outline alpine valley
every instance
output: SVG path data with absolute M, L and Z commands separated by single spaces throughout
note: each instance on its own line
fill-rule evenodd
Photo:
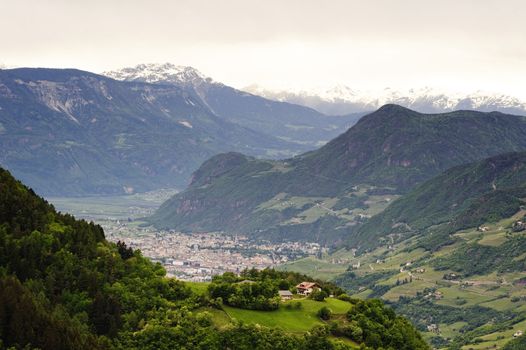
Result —
M 0 69 L 0 163 L 9 170 L 0 170 L 0 348 L 107 349 L 183 348 L 194 349 L 299 349 L 309 346 L 319 349 L 519 349 L 525 345 L 526 313 L 526 116 L 466 110 L 427 114 L 389 103 L 370 113 L 328 116 L 307 107 L 269 100 L 218 83 L 189 67 L 145 64 L 99 75 L 72 69 Z M 248 242 L 245 254 L 251 257 L 278 244 L 310 244 L 310 252 L 278 266 L 271 251 L 272 268 L 227 270 L 200 282 L 184 282 L 166 275 L 166 270 L 123 241 L 109 242 L 102 227 L 59 212 L 9 172 L 57 203 L 75 203 L 78 213 L 85 213 L 88 204 L 103 200 L 136 210 L 136 192 L 152 191 L 161 198 L 190 182 L 186 189 L 167 199 L 152 215 L 112 218 L 107 206 L 90 219 L 113 223 L 119 232 L 138 228 L 149 239 L 181 245 L 168 238 L 199 234 L 199 243 L 187 243 L 190 254 L 199 255 L 227 236 L 230 245 L 216 249 L 228 256 Z M 166 254 L 155 260 L 171 268 L 198 264 L 194 260 L 176 261 L 171 247 L 154 247 Z M 303 283 L 317 287 L 308 298 L 297 292 Z M 207 247 L 207 234 L 218 240 Z M 147 213 L 157 206 L 147 199 Z
M 453 1 L 386 0 L 230 1 L 49 1 L 1 1 L 0 26 L 0 350 L 526 350 L 526 0 Z
M 100 226 L 75 219 L 71 215 L 58 213 L 52 206 L 0 167 L 0 348 L 5 349 L 213 349 L 258 349 L 297 350 L 310 346 L 323 350 L 380 349 L 426 350 L 430 348 L 410 322 L 379 302 L 353 299 L 332 283 L 318 281 L 322 288 L 337 297 L 326 298 L 324 293 L 317 298 L 283 302 L 278 295 L 278 288 L 289 288 L 311 277 L 298 274 L 271 270 L 245 270 L 240 277 L 230 272 L 216 277 L 211 285 L 186 283 L 165 276 L 165 270 L 122 242 L 108 243 Z M 252 320 L 268 317 L 282 320 L 265 327 L 233 319 L 233 314 Z M 331 318 L 332 329 L 325 324 Z M 299 324 L 290 320 L 305 320 Z M 238 283 L 245 279 L 252 283 Z
M 279 266 L 279 270 L 299 272 L 331 281 L 353 295 L 363 298 L 381 298 L 398 312 L 411 320 L 435 348 L 460 349 L 521 348 L 525 337 L 520 337 L 526 325 L 525 257 L 526 227 L 526 117 L 492 112 L 458 111 L 439 114 L 423 114 L 395 105 L 387 105 L 363 118 L 346 132 L 319 149 L 282 161 L 265 161 L 235 153 L 218 155 L 205 162 L 194 174 L 189 187 L 164 203 L 149 220 L 158 227 L 186 231 L 215 231 L 245 233 L 257 239 L 276 241 L 317 241 L 333 249 Z

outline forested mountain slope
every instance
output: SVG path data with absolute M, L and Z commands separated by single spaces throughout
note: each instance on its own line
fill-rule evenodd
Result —
M 390 303 L 398 312 L 411 319 L 435 347 L 451 349 L 472 348 L 501 348 L 525 329 L 526 294 L 524 284 L 526 280 L 526 151 L 503 154 L 449 169 L 394 201 L 383 211 L 369 219 L 347 237 L 346 247 L 327 255 L 298 260 L 281 267 L 286 270 L 326 277 L 348 291 L 360 297 L 381 298 Z M 519 339 L 510 343 L 509 348 L 519 348 L 525 339 Z
M 67 349 L 259 349 L 303 349 L 308 346 L 330 350 L 355 348 L 353 344 L 363 343 L 362 348 L 415 349 L 429 349 L 420 336 L 408 322 L 380 303 L 347 299 L 348 310 L 345 320 L 336 320 L 343 337 L 347 337 L 347 343 L 329 338 L 332 329 L 322 325 L 302 334 L 293 334 L 277 329 L 228 321 L 220 325 L 215 323 L 212 314 L 223 307 L 222 298 L 214 298 L 212 292 L 198 293 L 182 282 L 166 277 L 164 269 L 158 264 L 154 264 L 120 242 L 116 244 L 106 242 L 102 228 L 94 224 L 76 220 L 72 216 L 57 213 L 51 205 L 35 195 L 33 191 L 14 179 L 8 172 L 0 168 L 0 348 L 56 350 Z M 256 273 L 261 277 L 253 283 L 276 295 L 269 295 L 278 301 L 277 284 L 289 283 L 287 278 L 307 278 L 268 270 Z M 246 283 L 244 290 L 257 296 L 262 293 Z M 227 290 L 234 291 L 242 287 L 234 285 Z M 238 278 L 230 273 L 229 278 Z
M 464 228 L 475 227 L 485 222 L 493 222 L 510 216 L 517 212 L 526 199 L 526 152 L 501 154 L 481 161 L 455 167 L 426 182 L 393 203 L 383 212 L 373 217 L 348 239 L 353 247 L 368 247 L 376 245 L 382 240 L 389 241 L 388 236 L 401 240 L 415 234 L 434 232 L 445 241 L 435 238 L 437 246 L 447 242 L 447 235 Z
M 283 161 L 267 161 L 254 159 L 235 153 L 218 155 L 208 160 L 194 173 L 192 182 L 188 188 L 163 204 L 151 219 L 156 226 L 186 231 L 224 231 L 246 233 L 263 238 L 328 241 L 350 234 L 364 217 L 368 217 L 381 211 L 392 199 L 451 167 L 505 152 L 526 150 L 526 117 L 511 115 L 465 111 L 428 115 L 415 112 L 399 106 L 388 105 L 364 117 L 353 127 L 318 150 Z

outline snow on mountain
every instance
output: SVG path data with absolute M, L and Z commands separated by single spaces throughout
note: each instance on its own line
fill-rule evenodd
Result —
M 271 90 L 256 85 L 251 85 L 242 90 L 269 99 L 310 107 L 329 115 L 339 115 L 376 110 L 383 105 L 390 103 L 398 104 L 425 113 L 442 112 L 463 109 L 468 109 L 484 111 L 499 111 L 507 113 L 522 114 L 526 115 L 526 102 L 515 97 L 503 94 L 480 91 L 469 93 L 449 92 L 427 87 L 415 89 L 401 90 L 390 88 L 379 90 L 358 90 L 345 85 L 339 85 L 331 87 L 315 88 L 307 90 L 303 89 Z M 149 63 L 102 73 L 102 74 L 117 80 L 138 81 L 153 83 L 170 83 L 184 87 L 191 87 L 202 100 L 204 104 L 208 105 L 206 94 L 207 86 L 214 85 L 222 85 L 203 74 L 193 67 L 176 65 L 170 63 L 158 64 Z
M 216 82 L 211 78 L 206 76 L 196 69 L 189 66 L 175 65 L 171 63 L 165 63 L 161 64 L 154 63 L 140 64 L 133 67 L 128 67 L 112 71 L 100 73 L 116 80 L 127 81 L 137 81 L 151 83 L 155 83 L 172 84 L 180 87 L 188 91 L 193 91 L 203 104 L 208 107 L 211 112 L 216 113 L 214 109 L 207 101 L 207 91 L 210 86 L 222 86 L 222 84 Z
M 175 65 L 170 63 L 158 64 L 151 63 L 147 64 L 140 64 L 134 67 L 129 67 L 107 72 L 103 72 L 102 74 L 117 80 L 134 81 L 138 81 L 152 83 L 167 82 L 179 85 L 190 85 L 195 86 L 206 82 L 211 83 L 212 79 L 204 75 L 195 68 L 187 66 Z
M 357 90 L 344 85 L 327 88 L 317 88 L 310 90 L 280 90 L 276 91 L 252 85 L 245 88 L 244 90 L 267 98 L 299 104 L 313 108 L 327 114 L 344 114 L 375 110 L 385 104 L 390 103 L 398 104 L 421 112 L 428 113 L 441 112 L 462 109 L 468 109 L 484 111 L 498 111 L 519 114 L 526 114 L 526 102 L 512 96 L 502 94 L 479 91 L 470 94 L 454 92 L 448 92 L 426 87 L 418 89 L 400 90 L 389 88 L 377 91 Z

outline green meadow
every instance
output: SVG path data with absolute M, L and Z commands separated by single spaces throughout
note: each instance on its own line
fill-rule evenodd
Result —
M 309 331 L 313 327 L 323 323 L 317 316 L 317 312 L 323 307 L 326 306 L 331 309 L 335 317 L 338 315 L 343 315 L 350 309 L 351 305 L 347 302 L 332 298 L 327 298 L 325 302 L 320 302 L 308 299 L 296 299 L 285 302 L 276 311 L 260 311 L 240 309 L 227 306 L 223 306 L 224 312 L 232 319 L 252 324 L 258 324 L 263 326 L 280 328 L 288 332 L 296 333 Z M 289 308 L 286 306 L 294 303 L 300 303 L 301 308 L 297 309 L 293 305 Z

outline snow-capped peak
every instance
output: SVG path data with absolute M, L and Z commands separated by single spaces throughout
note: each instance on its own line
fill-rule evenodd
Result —
M 320 87 L 308 89 L 269 90 L 256 85 L 252 85 L 245 88 L 244 90 L 267 98 L 299 104 L 308 106 L 328 114 L 342 114 L 374 110 L 385 104 L 393 103 L 423 112 L 440 112 L 461 109 L 471 109 L 485 111 L 498 111 L 521 114 L 526 114 L 526 102 L 515 97 L 499 93 L 480 91 L 469 93 L 446 91 L 429 87 L 416 88 L 405 90 L 394 89 L 389 87 L 377 90 L 357 90 L 344 85 L 340 85 L 333 87 Z
M 152 83 L 166 82 L 170 83 L 186 85 L 196 85 L 205 82 L 210 82 L 213 80 L 207 77 L 193 67 L 187 66 L 175 65 L 171 63 L 158 64 L 152 63 L 147 64 L 140 64 L 134 67 L 128 67 L 113 71 L 104 72 L 101 74 L 117 80 L 134 81 L 138 81 Z

